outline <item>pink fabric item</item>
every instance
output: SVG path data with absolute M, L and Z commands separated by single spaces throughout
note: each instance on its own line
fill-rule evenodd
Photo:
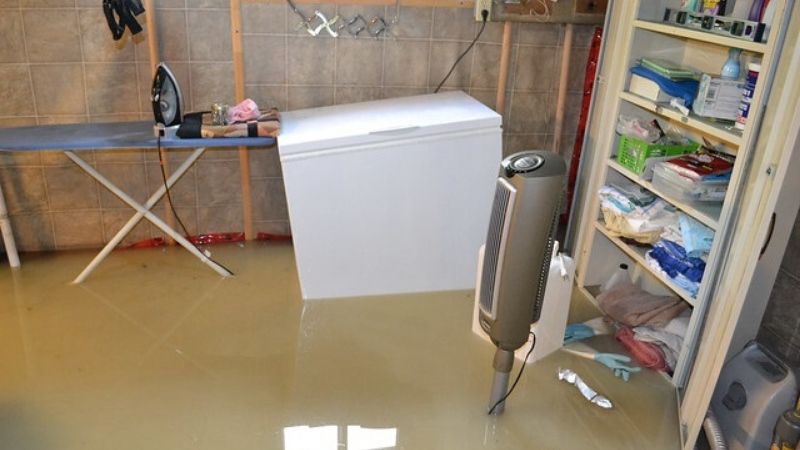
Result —
M 248 98 L 239 103 L 238 105 L 228 108 L 226 116 L 227 122 L 229 124 L 257 119 L 261 114 L 256 103 L 252 100 Z
M 668 371 L 668 366 L 663 351 L 655 344 L 636 340 L 633 330 L 627 326 L 623 326 L 617 330 L 615 337 L 623 346 L 630 355 L 635 360 L 644 367 L 661 371 Z

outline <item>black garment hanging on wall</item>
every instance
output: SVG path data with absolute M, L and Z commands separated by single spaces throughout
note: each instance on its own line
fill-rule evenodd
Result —
M 126 26 L 134 35 L 142 31 L 142 28 L 135 17 L 139 15 L 145 11 L 143 6 L 140 0 L 103 0 L 103 8 L 106 19 L 114 40 L 119 40 L 123 36 Z

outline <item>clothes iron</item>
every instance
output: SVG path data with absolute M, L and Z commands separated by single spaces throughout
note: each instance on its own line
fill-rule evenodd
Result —
M 152 86 L 151 100 L 156 124 L 154 128 L 157 136 L 168 138 L 174 138 L 183 118 L 183 98 L 176 78 L 172 72 L 166 64 L 162 62 L 157 66 Z

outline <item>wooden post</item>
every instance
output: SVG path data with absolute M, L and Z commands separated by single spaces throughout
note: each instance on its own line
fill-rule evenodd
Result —
M 565 113 L 566 98 L 568 87 L 570 61 L 573 39 L 573 35 L 574 27 L 572 23 L 566 24 L 562 53 L 560 74 L 556 106 L 554 130 L 553 151 L 559 153 L 563 131 L 563 125 Z
M 234 84 L 236 101 L 241 102 L 245 97 L 244 66 L 243 46 L 241 24 L 241 0 L 231 0 L 230 5 L 231 27 L 231 36 L 233 56 L 234 72 Z M 243 210 L 244 233 L 246 240 L 251 240 L 255 238 L 253 226 L 253 213 L 251 180 L 249 160 L 249 155 L 246 147 L 241 146 L 239 149 L 239 155 Z
M 147 34 L 149 63 L 151 70 L 151 77 L 154 76 L 157 65 L 161 62 L 160 57 L 156 19 L 156 10 L 154 0 L 144 0 L 145 14 Z M 171 228 L 175 228 L 176 224 L 176 220 L 173 214 L 169 202 L 164 202 L 164 217 L 166 222 Z M 163 160 L 163 166 L 166 177 L 170 176 L 169 160 L 165 157 Z M 166 236 L 167 242 L 174 246 L 175 240 L 169 236 Z
M 505 105 L 507 81 L 511 50 L 512 22 L 506 21 L 505 20 L 504 25 L 500 60 L 498 81 L 498 85 L 496 101 L 496 112 L 503 116 Z

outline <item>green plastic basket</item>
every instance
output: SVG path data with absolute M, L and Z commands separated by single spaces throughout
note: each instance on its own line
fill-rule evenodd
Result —
M 642 174 L 646 166 L 646 160 L 651 157 L 676 156 L 695 152 L 699 148 L 700 144 L 693 142 L 683 145 L 668 145 L 652 144 L 638 139 L 622 135 L 620 139 L 617 155 L 617 160 L 620 165 L 638 174 Z

